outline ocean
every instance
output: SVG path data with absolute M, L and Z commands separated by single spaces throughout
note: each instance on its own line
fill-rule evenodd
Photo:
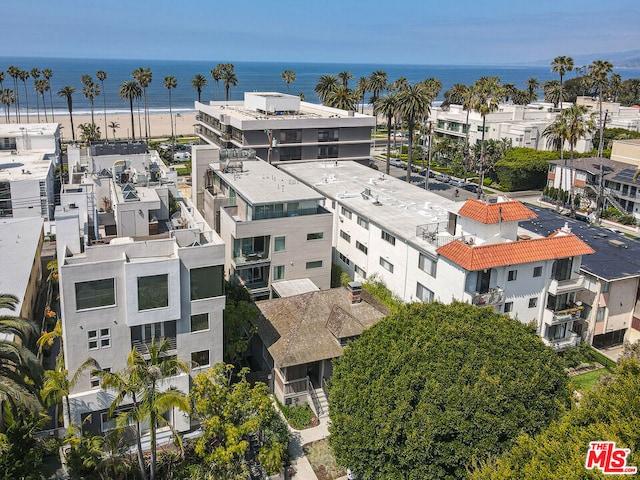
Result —
M 103 112 L 105 98 L 107 114 L 128 113 L 129 109 L 128 101 L 120 99 L 118 91 L 120 83 L 132 79 L 131 72 L 137 68 L 144 67 L 151 69 L 153 77 L 147 93 L 150 112 L 165 112 L 169 110 L 168 91 L 163 85 L 164 76 L 173 75 L 178 79 L 178 87 L 172 90 L 172 109 L 177 112 L 193 112 L 197 93 L 191 86 L 191 80 L 195 74 L 203 74 L 210 82 L 202 91 L 203 104 L 211 100 L 224 100 L 225 95 L 223 81 L 219 82 L 218 92 L 209 72 L 218 62 L 189 61 L 41 58 L 24 57 L 20 58 L 0 57 L 0 71 L 6 72 L 8 66 L 14 65 L 24 70 L 49 68 L 54 73 L 50 80 L 53 94 L 54 109 L 56 113 L 68 113 L 66 100 L 57 96 L 56 92 L 65 85 L 74 86 L 77 91 L 73 97 L 73 112 L 78 115 L 90 113 L 90 103 L 82 94 L 81 76 L 89 73 L 98 84 L 95 74 L 100 69 L 107 73 L 103 92 L 94 101 L 94 111 Z M 549 66 L 454 66 L 436 65 L 354 64 L 263 62 L 235 62 L 238 85 L 230 88 L 230 100 L 241 100 L 246 91 L 274 91 L 287 93 L 287 86 L 280 76 L 284 70 L 291 69 L 296 73 L 296 80 L 290 86 L 290 94 L 304 93 L 307 101 L 318 102 L 314 89 L 320 75 L 350 71 L 354 77 L 349 84 L 355 89 L 359 77 L 367 77 L 375 70 L 387 71 L 389 83 L 403 75 L 411 84 L 432 77 L 438 78 L 443 84 L 440 96 L 455 83 L 471 84 L 483 76 L 498 76 L 503 83 L 512 83 L 524 90 L 526 80 L 534 76 L 541 83 L 558 77 Z M 36 93 L 31 78 L 26 81 L 30 111 L 36 114 Z M 616 71 L 625 79 L 640 78 L 640 69 L 621 69 Z M 24 109 L 24 85 L 19 81 L 21 109 Z M 7 76 L 4 82 L 4 88 L 13 88 L 13 79 Z M 45 99 L 49 110 L 49 94 L 45 93 Z M 575 72 L 569 72 L 564 79 L 572 78 Z

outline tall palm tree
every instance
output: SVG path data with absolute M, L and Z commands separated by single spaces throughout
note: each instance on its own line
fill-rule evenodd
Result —
M 131 121 L 131 137 L 134 142 L 135 140 L 134 116 L 133 109 L 133 103 L 134 99 L 139 99 L 142 94 L 142 90 L 137 82 L 129 80 L 124 82 L 120 86 L 119 91 L 119 95 L 121 99 L 129 100 L 130 105 Z
M 613 102 L 617 102 L 619 93 L 620 93 L 622 85 L 622 78 L 620 74 L 614 73 L 611 76 L 609 83 L 609 87 L 608 92 L 613 101 Z
M 203 89 L 208 83 L 208 82 L 207 78 L 203 75 L 198 73 L 191 79 L 191 85 L 197 92 L 198 98 L 198 102 L 201 102 L 201 93 Z
M 100 94 L 100 86 L 92 81 L 85 83 L 83 87 L 83 95 L 89 100 L 91 109 L 91 123 L 95 125 L 94 114 L 94 101 L 96 97 Z
M 171 89 L 177 88 L 178 82 L 175 76 L 165 76 L 163 83 L 164 87 L 168 90 L 169 94 L 169 98 L 170 118 L 172 138 L 175 138 L 173 126 L 172 116 L 172 106 Z M 204 76 L 201 77 L 204 79 Z
M 120 124 L 116 121 L 111 121 L 108 126 L 111 130 L 112 129 L 113 137 L 114 143 L 116 139 L 116 131 L 119 127 L 120 129 Z M 106 131 L 105 134 L 106 136 Z
M 351 89 L 342 85 L 338 85 L 335 89 L 328 93 L 324 103 L 327 106 L 344 110 L 351 111 L 356 110 L 356 104 L 358 100 L 357 93 Z
M 403 76 L 398 77 L 398 78 L 388 85 L 386 89 L 389 91 L 393 91 L 397 92 L 405 88 L 409 85 L 407 78 Z
M 67 100 L 67 103 L 70 119 L 72 138 L 75 143 L 75 132 L 73 123 L 72 106 L 72 96 L 76 91 L 75 87 L 69 86 L 63 86 L 57 93 L 58 96 Z
M 51 79 L 53 75 L 53 71 L 52 70 L 47 68 L 48 69 L 43 69 L 41 73 L 47 82 L 49 82 L 49 87 L 50 87 L 50 79 Z M 52 116 L 52 121 L 55 121 L 55 115 L 53 105 L 53 101 L 52 92 L 51 88 L 49 88 L 50 99 L 51 112 Z
M 368 90 L 368 78 L 363 76 L 359 78 L 358 82 L 357 91 L 359 95 L 359 97 L 361 101 L 361 113 L 365 113 L 364 112 L 365 97 Z
M 27 90 L 26 81 L 30 76 L 29 72 L 25 70 L 20 70 L 19 74 L 19 78 L 23 83 L 25 94 L 26 111 L 27 119 L 27 123 L 30 123 L 29 112 L 28 95 Z
M 225 102 L 229 102 L 229 91 L 231 86 L 237 86 L 238 80 L 236 73 L 234 71 L 234 65 L 229 63 L 224 64 L 221 78 L 223 82 L 225 89 Z
M 528 93 L 528 102 L 530 103 L 535 101 L 538 97 L 538 89 L 540 86 L 539 80 L 534 77 L 530 77 L 526 82 L 526 85 Z
M 36 82 L 40 76 L 42 74 L 41 73 L 38 68 L 33 67 L 29 73 L 31 77 L 34 81 L 34 88 L 37 92 L 38 90 L 36 87 Z M 39 109 L 39 104 L 38 97 L 36 94 L 38 124 L 40 122 Z
M 567 135 L 566 123 L 562 121 L 559 115 L 554 122 L 547 127 L 545 129 L 542 134 L 547 140 L 547 147 L 558 149 L 560 152 L 560 159 L 564 166 L 565 167 L 560 169 L 559 183 L 559 187 L 556 198 L 556 210 L 560 210 L 561 198 L 561 191 L 563 188 L 563 173 L 567 166 L 567 162 L 564 155 L 564 145 Z
M 544 82 L 542 86 L 546 102 L 547 101 L 553 103 L 555 108 L 565 100 L 565 93 L 560 83 L 556 80 L 549 80 L 551 81 Z
M 216 100 L 220 99 L 219 98 L 219 82 L 222 78 L 223 64 L 217 64 L 215 68 L 211 69 L 210 74 L 215 83 L 216 91 Z
M 326 99 L 330 92 L 334 91 L 338 86 L 338 78 L 334 75 L 325 74 L 320 76 L 314 90 L 321 102 L 325 103 Z
M 0 92 L 0 101 L 5 107 L 5 118 L 7 123 L 11 122 L 10 121 L 10 106 L 16 101 L 16 97 L 14 92 L 10 89 L 2 89 Z
M 390 155 L 392 122 L 398 110 L 397 93 L 391 93 L 385 96 L 378 97 L 376 108 L 377 111 L 385 116 L 387 120 L 387 143 L 386 166 L 386 174 L 390 175 Z
M 104 88 L 104 82 L 107 78 L 107 74 L 104 70 L 100 70 L 96 72 L 96 78 L 101 82 L 103 98 L 104 121 L 105 129 L 105 139 L 107 139 L 107 124 L 106 101 L 106 92 Z
M 140 67 L 132 72 L 132 76 L 138 83 L 142 89 L 143 94 L 144 108 L 145 130 L 145 136 L 148 141 L 150 134 L 150 127 L 147 98 L 147 89 L 152 81 L 152 73 L 150 68 Z
M 342 81 L 343 86 L 346 88 L 348 87 L 348 82 L 349 80 L 354 78 L 353 74 L 349 71 L 342 71 L 337 74 L 338 79 Z
M 6 78 L 6 76 L 5 72 L 0 71 L 0 90 L 4 89 L 4 87 L 3 83 Z
M 425 79 L 422 83 L 425 89 L 428 96 L 433 100 L 435 100 L 439 94 L 442 88 L 442 83 L 439 79 L 432 77 Z
M 483 120 L 482 124 L 481 151 L 479 163 L 480 165 L 480 181 L 477 193 L 477 198 L 480 198 L 484 185 L 485 144 L 486 122 L 486 116 L 490 113 L 498 109 L 499 101 L 502 96 L 502 90 L 498 79 L 494 77 L 483 77 L 472 86 L 473 95 L 472 105 L 474 110 L 480 114 Z
M 603 92 L 608 82 L 608 76 L 613 70 L 613 65 L 611 62 L 603 60 L 597 60 L 588 66 L 589 76 L 591 78 L 598 90 L 599 116 L 599 143 L 598 156 L 602 156 L 603 141 L 604 123 L 602 113 L 602 100 Z
M 7 74 L 14 79 L 14 87 L 13 91 L 15 95 L 16 113 L 16 122 L 20 124 L 20 102 L 18 88 L 18 80 L 20 76 L 20 68 L 12 65 L 7 68 Z
M 385 90 L 387 86 L 388 78 L 387 73 L 382 70 L 376 70 L 370 74 L 368 86 L 369 91 L 373 93 L 372 94 L 370 101 L 374 106 L 374 116 L 376 116 L 375 104 L 377 99 L 381 92 Z
M 287 92 L 289 95 L 290 91 L 290 84 L 294 82 L 296 79 L 296 72 L 290 69 L 289 69 L 282 71 L 281 76 L 282 80 L 287 84 Z
M 36 92 L 40 94 L 42 98 L 43 102 L 43 106 L 45 115 L 45 122 L 49 123 L 48 122 L 48 118 L 46 108 L 44 93 L 50 89 L 47 79 L 39 79 L 35 81 L 35 88 Z M 39 106 L 38 109 L 38 121 L 40 121 L 39 112 Z
M 473 93 L 471 88 L 464 84 L 458 83 L 453 85 L 449 92 L 449 98 L 451 99 L 451 103 L 459 104 L 463 106 L 463 110 L 466 111 L 466 118 L 464 128 L 465 137 L 463 157 L 464 157 L 465 179 L 467 171 L 471 169 L 471 165 L 469 153 L 469 118 L 470 112 L 473 108 Z
M 563 84 L 563 77 L 568 71 L 572 71 L 574 68 L 574 61 L 572 57 L 564 56 L 557 56 L 551 63 L 552 70 L 551 71 L 559 74 L 560 80 L 560 102 L 562 102 L 564 98 L 562 94 Z M 560 104 L 560 108 L 562 108 L 562 104 Z
M 190 409 L 189 401 L 185 394 L 173 387 L 161 392 L 160 387 L 163 380 L 179 374 L 188 372 L 188 367 L 186 363 L 168 354 L 167 351 L 171 348 L 168 340 L 163 340 L 156 344 L 154 338 L 148 347 L 149 359 L 145 360 L 144 356 L 136 349 L 132 350 L 127 360 L 127 365 L 124 371 L 115 373 L 109 372 L 100 373 L 103 388 L 114 390 L 116 395 L 110 407 L 111 416 L 125 402 L 132 402 L 131 409 L 119 414 L 116 421 L 121 426 L 127 426 L 132 422 L 136 424 L 136 430 L 139 453 L 139 460 L 143 477 L 147 479 L 146 470 L 142 457 L 140 439 L 141 433 L 140 422 L 149 419 L 151 459 L 149 473 L 149 480 L 155 480 L 157 451 L 156 432 L 161 423 L 173 429 L 171 423 L 162 416 L 169 410 L 175 408 L 187 413 Z
M 413 135 L 416 124 L 419 121 L 430 113 L 430 106 L 433 99 L 429 95 L 423 83 L 416 83 L 399 92 L 397 97 L 398 101 L 398 109 L 407 122 L 408 130 L 408 147 L 406 180 L 409 184 L 412 171 L 412 157 Z

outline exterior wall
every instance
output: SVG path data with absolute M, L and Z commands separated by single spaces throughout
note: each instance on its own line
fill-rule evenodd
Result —
M 638 278 L 630 278 L 611 282 L 609 285 L 609 292 L 602 294 L 602 283 L 600 283 L 599 303 L 593 306 L 596 311 L 598 306 L 607 308 L 604 321 L 596 323 L 594 331 L 596 335 L 618 330 L 628 329 L 630 327 L 635 305 L 635 300 L 638 287 Z
M 22 300 L 21 312 L 18 314 L 23 318 L 34 320 L 39 322 L 42 319 L 35 319 L 34 312 L 39 292 L 42 282 L 42 267 L 41 256 L 44 239 L 44 229 L 42 228 L 36 249 L 29 278 Z
M 611 160 L 627 163 L 637 166 L 640 165 L 640 142 L 624 141 L 614 141 L 612 147 L 611 156 Z

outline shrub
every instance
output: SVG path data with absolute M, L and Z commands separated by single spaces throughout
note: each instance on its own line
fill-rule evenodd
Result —
M 299 430 L 317 424 L 318 420 L 314 413 L 306 402 L 301 404 L 298 403 L 296 398 L 296 405 L 284 406 L 278 401 L 277 402 L 278 406 L 291 426 L 295 429 Z

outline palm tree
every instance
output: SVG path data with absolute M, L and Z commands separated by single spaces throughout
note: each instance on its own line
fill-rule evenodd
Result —
M 220 99 L 219 98 L 219 82 L 222 78 L 223 64 L 219 64 L 209 72 L 215 82 L 216 90 L 216 100 Z
M 7 69 L 7 74 L 13 78 L 14 82 L 14 87 L 13 91 L 15 95 L 16 113 L 16 119 L 17 123 L 20 123 L 20 105 L 18 87 L 18 79 L 20 76 L 20 69 L 15 66 L 9 66 Z
M 76 91 L 75 87 L 69 86 L 63 86 L 57 93 L 58 96 L 62 98 L 66 98 L 70 119 L 71 126 L 72 136 L 73 141 L 75 142 L 75 132 L 73 123 L 72 108 L 72 96 Z
M 544 130 L 542 135 L 547 138 L 547 147 L 558 149 L 560 152 L 560 159 L 564 164 L 564 168 L 560 168 L 559 187 L 556 199 L 556 209 L 560 210 L 560 195 L 564 185 L 563 182 L 563 171 L 566 170 L 567 162 L 564 156 L 564 145 L 567 135 L 567 128 L 566 123 L 562 121 L 560 117 L 558 116 L 555 121 Z
M 14 92 L 10 89 L 2 89 L 0 92 L 0 101 L 5 107 L 5 114 L 6 122 L 9 123 L 10 121 L 9 114 L 10 116 L 10 106 L 16 101 L 16 97 Z
M 342 85 L 338 85 L 335 89 L 328 93 L 324 103 L 327 106 L 344 110 L 351 111 L 356 110 L 356 104 L 358 100 L 357 93 L 351 89 Z
M 368 90 L 372 92 L 371 103 L 375 105 L 375 102 L 381 92 L 386 89 L 388 76 L 386 72 L 382 70 L 377 70 L 372 72 L 369 78 Z
M 42 73 L 36 68 L 32 68 L 30 72 L 29 72 L 31 77 L 34 81 L 34 88 L 37 92 L 36 82 Z M 40 122 L 39 109 L 39 104 L 38 97 L 36 94 L 38 124 Z
M 572 57 L 564 56 L 558 56 L 551 62 L 552 72 L 558 73 L 560 78 L 560 93 L 561 103 L 563 101 L 564 97 L 562 93 L 563 87 L 563 77 L 568 71 L 572 71 L 574 68 L 574 61 Z M 562 106 L 560 103 L 560 109 Z
M 43 105 L 45 116 L 45 122 L 49 123 L 48 122 L 48 118 L 46 109 L 44 93 L 48 90 L 50 90 L 49 84 L 47 80 L 43 79 L 35 80 L 35 88 L 36 92 L 40 94 L 43 100 Z M 40 121 L 39 114 L 39 106 L 38 109 L 38 121 Z
M 433 99 L 428 93 L 423 83 L 416 84 L 407 86 L 408 87 L 398 93 L 398 109 L 407 122 L 408 130 L 408 144 L 407 167 L 406 182 L 410 182 L 412 170 L 412 158 L 413 136 L 416 123 L 426 116 L 430 113 L 430 106 Z
M 598 90 L 599 108 L 599 140 L 598 157 L 602 156 L 603 141 L 604 123 L 602 113 L 602 97 L 604 89 L 608 82 L 608 76 L 613 70 L 613 65 L 611 62 L 602 60 L 597 60 L 588 66 L 589 76 L 591 78 Z
M 52 70 L 47 68 L 48 69 L 43 69 L 41 73 L 42 73 L 43 76 L 49 83 L 50 103 L 52 116 L 52 121 L 55 121 L 55 115 L 53 107 L 53 102 L 52 91 L 50 87 L 50 79 L 52 78 L 53 74 Z
M 3 83 L 6 78 L 6 76 L 5 72 L 0 71 L 0 90 L 4 89 L 4 87 Z
M 152 73 L 150 68 L 140 67 L 132 72 L 132 76 L 138 83 L 142 89 L 144 102 L 145 135 L 146 139 L 148 140 L 150 136 L 150 132 L 149 117 L 147 99 L 147 89 L 152 81 Z
M 325 74 L 320 76 L 314 90 L 321 102 L 325 103 L 326 99 L 330 92 L 334 91 L 338 86 L 338 78 L 334 75 Z
M 102 379 L 102 388 L 114 390 L 116 394 L 109 411 L 111 416 L 126 401 L 132 404 L 130 409 L 119 414 L 116 422 L 121 426 L 127 426 L 131 423 L 135 423 L 140 467 L 142 476 L 146 480 L 147 476 L 141 449 L 141 434 L 140 423 L 145 420 L 149 420 L 150 436 L 151 460 L 149 475 L 149 480 L 155 480 L 157 448 L 156 431 L 160 424 L 165 424 L 173 429 L 171 423 L 162 416 L 169 410 L 175 408 L 187 413 L 190 409 L 189 400 L 184 393 L 173 387 L 163 391 L 159 390 L 162 380 L 189 371 L 186 363 L 168 354 L 170 347 L 169 341 L 165 339 L 156 344 L 153 338 L 151 343 L 148 347 L 149 359 L 145 360 L 144 356 L 136 349 L 132 350 L 127 360 L 127 365 L 124 371 L 115 373 L 109 372 L 98 372 Z
M 108 126 L 111 130 L 112 129 L 114 143 L 116 139 L 116 130 L 121 127 L 119 123 L 115 121 L 111 121 Z
M 392 123 L 398 109 L 397 94 L 395 93 L 391 93 L 385 96 L 379 97 L 377 101 L 376 110 L 384 115 L 387 120 L 387 139 L 386 170 L 386 174 L 390 175 L 390 158 L 391 136 L 391 131 Z
M 349 80 L 354 78 L 353 74 L 349 71 L 343 71 L 339 73 L 338 72 L 337 76 L 342 82 L 343 85 L 346 89 L 348 86 L 348 82 Z
M 165 76 L 163 83 L 164 87 L 168 89 L 169 95 L 170 120 L 171 126 L 172 138 L 175 138 L 174 133 L 172 117 L 173 117 L 172 112 L 172 106 L 171 89 L 177 88 L 178 82 L 175 76 Z M 201 77 L 204 79 L 204 76 Z
M 281 75 L 282 80 L 287 84 L 287 92 L 289 95 L 290 91 L 290 84 L 294 82 L 296 79 L 296 74 L 293 70 L 287 69 L 282 72 Z
M 484 180 L 485 148 L 486 116 L 490 113 L 498 109 L 499 100 L 502 96 L 499 80 L 495 77 L 483 77 L 475 83 L 472 89 L 472 102 L 473 108 L 481 115 L 483 120 L 482 127 L 480 163 L 480 181 L 477 193 L 477 199 L 482 193 Z
M 133 110 L 133 103 L 134 99 L 139 99 L 142 94 L 142 90 L 137 82 L 129 80 L 124 82 L 120 85 L 119 91 L 119 95 L 121 99 L 125 99 L 129 100 L 130 105 L 131 121 L 131 137 L 134 142 L 135 140 L 134 115 Z
M 469 156 L 469 116 L 470 112 L 473 108 L 473 93 L 471 88 L 464 84 L 458 83 L 453 85 L 449 92 L 449 98 L 451 99 L 451 103 L 459 104 L 463 106 L 463 110 L 466 111 L 466 117 L 464 129 L 465 134 L 464 153 L 463 151 L 465 174 L 465 181 L 467 172 L 471 167 Z
M 538 89 L 540 85 L 539 81 L 534 77 L 530 77 L 526 82 L 526 85 L 528 93 L 528 102 L 530 103 L 535 101 L 538 97 Z
M 614 102 L 617 102 L 620 91 L 622 86 L 622 78 L 620 74 L 615 73 L 611 75 L 609 83 L 609 88 L 608 92 Z
M 80 131 L 82 141 L 89 143 L 99 140 L 101 136 L 100 128 L 94 123 L 84 123 L 77 126 Z
M 306 100 L 306 96 L 304 92 L 300 92 L 296 95 L 299 97 L 301 101 L 305 101 Z
M 94 101 L 96 97 L 100 94 L 100 86 L 96 84 L 91 80 L 84 83 L 83 90 L 83 95 L 89 100 L 91 108 L 91 123 L 95 125 L 94 114 Z
M 26 107 L 27 123 L 31 122 L 30 121 L 29 114 L 28 95 L 27 90 L 26 81 L 30 76 L 29 72 L 24 70 L 20 70 L 19 73 L 19 78 L 23 83 L 24 88 L 25 92 L 25 99 Z
M 546 101 L 553 103 L 555 108 L 565 100 L 564 96 L 565 94 L 560 83 L 556 80 L 549 80 L 551 81 L 544 82 L 542 86 Z
M 208 84 L 208 80 L 207 79 L 204 75 L 200 74 L 196 74 L 191 80 L 191 85 L 197 92 L 198 98 L 198 102 L 201 102 L 201 93 L 204 87 Z
M 104 119 L 105 129 L 105 140 L 107 137 L 107 124 L 106 101 L 106 92 L 104 88 L 104 82 L 107 78 L 107 73 L 104 71 L 100 70 L 96 72 L 96 78 L 101 82 L 103 98 Z
M 368 78 L 363 76 L 359 78 L 358 82 L 357 91 L 361 100 L 361 113 L 365 113 L 364 112 L 365 97 L 368 90 Z
M 422 83 L 425 89 L 428 96 L 433 100 L 435 100 L 442 88 L 442 82 L 436 78 L 430 77 L 423 81 Z
M 223 81 L 225 89 L 225 102 L 229 102 L 229 91 L 231 86 L 236 86 L 238 82 L 237 76 L 234 70 L 234 65 L 229 63 L 225 64 L 224 65 L 221 78 Z

